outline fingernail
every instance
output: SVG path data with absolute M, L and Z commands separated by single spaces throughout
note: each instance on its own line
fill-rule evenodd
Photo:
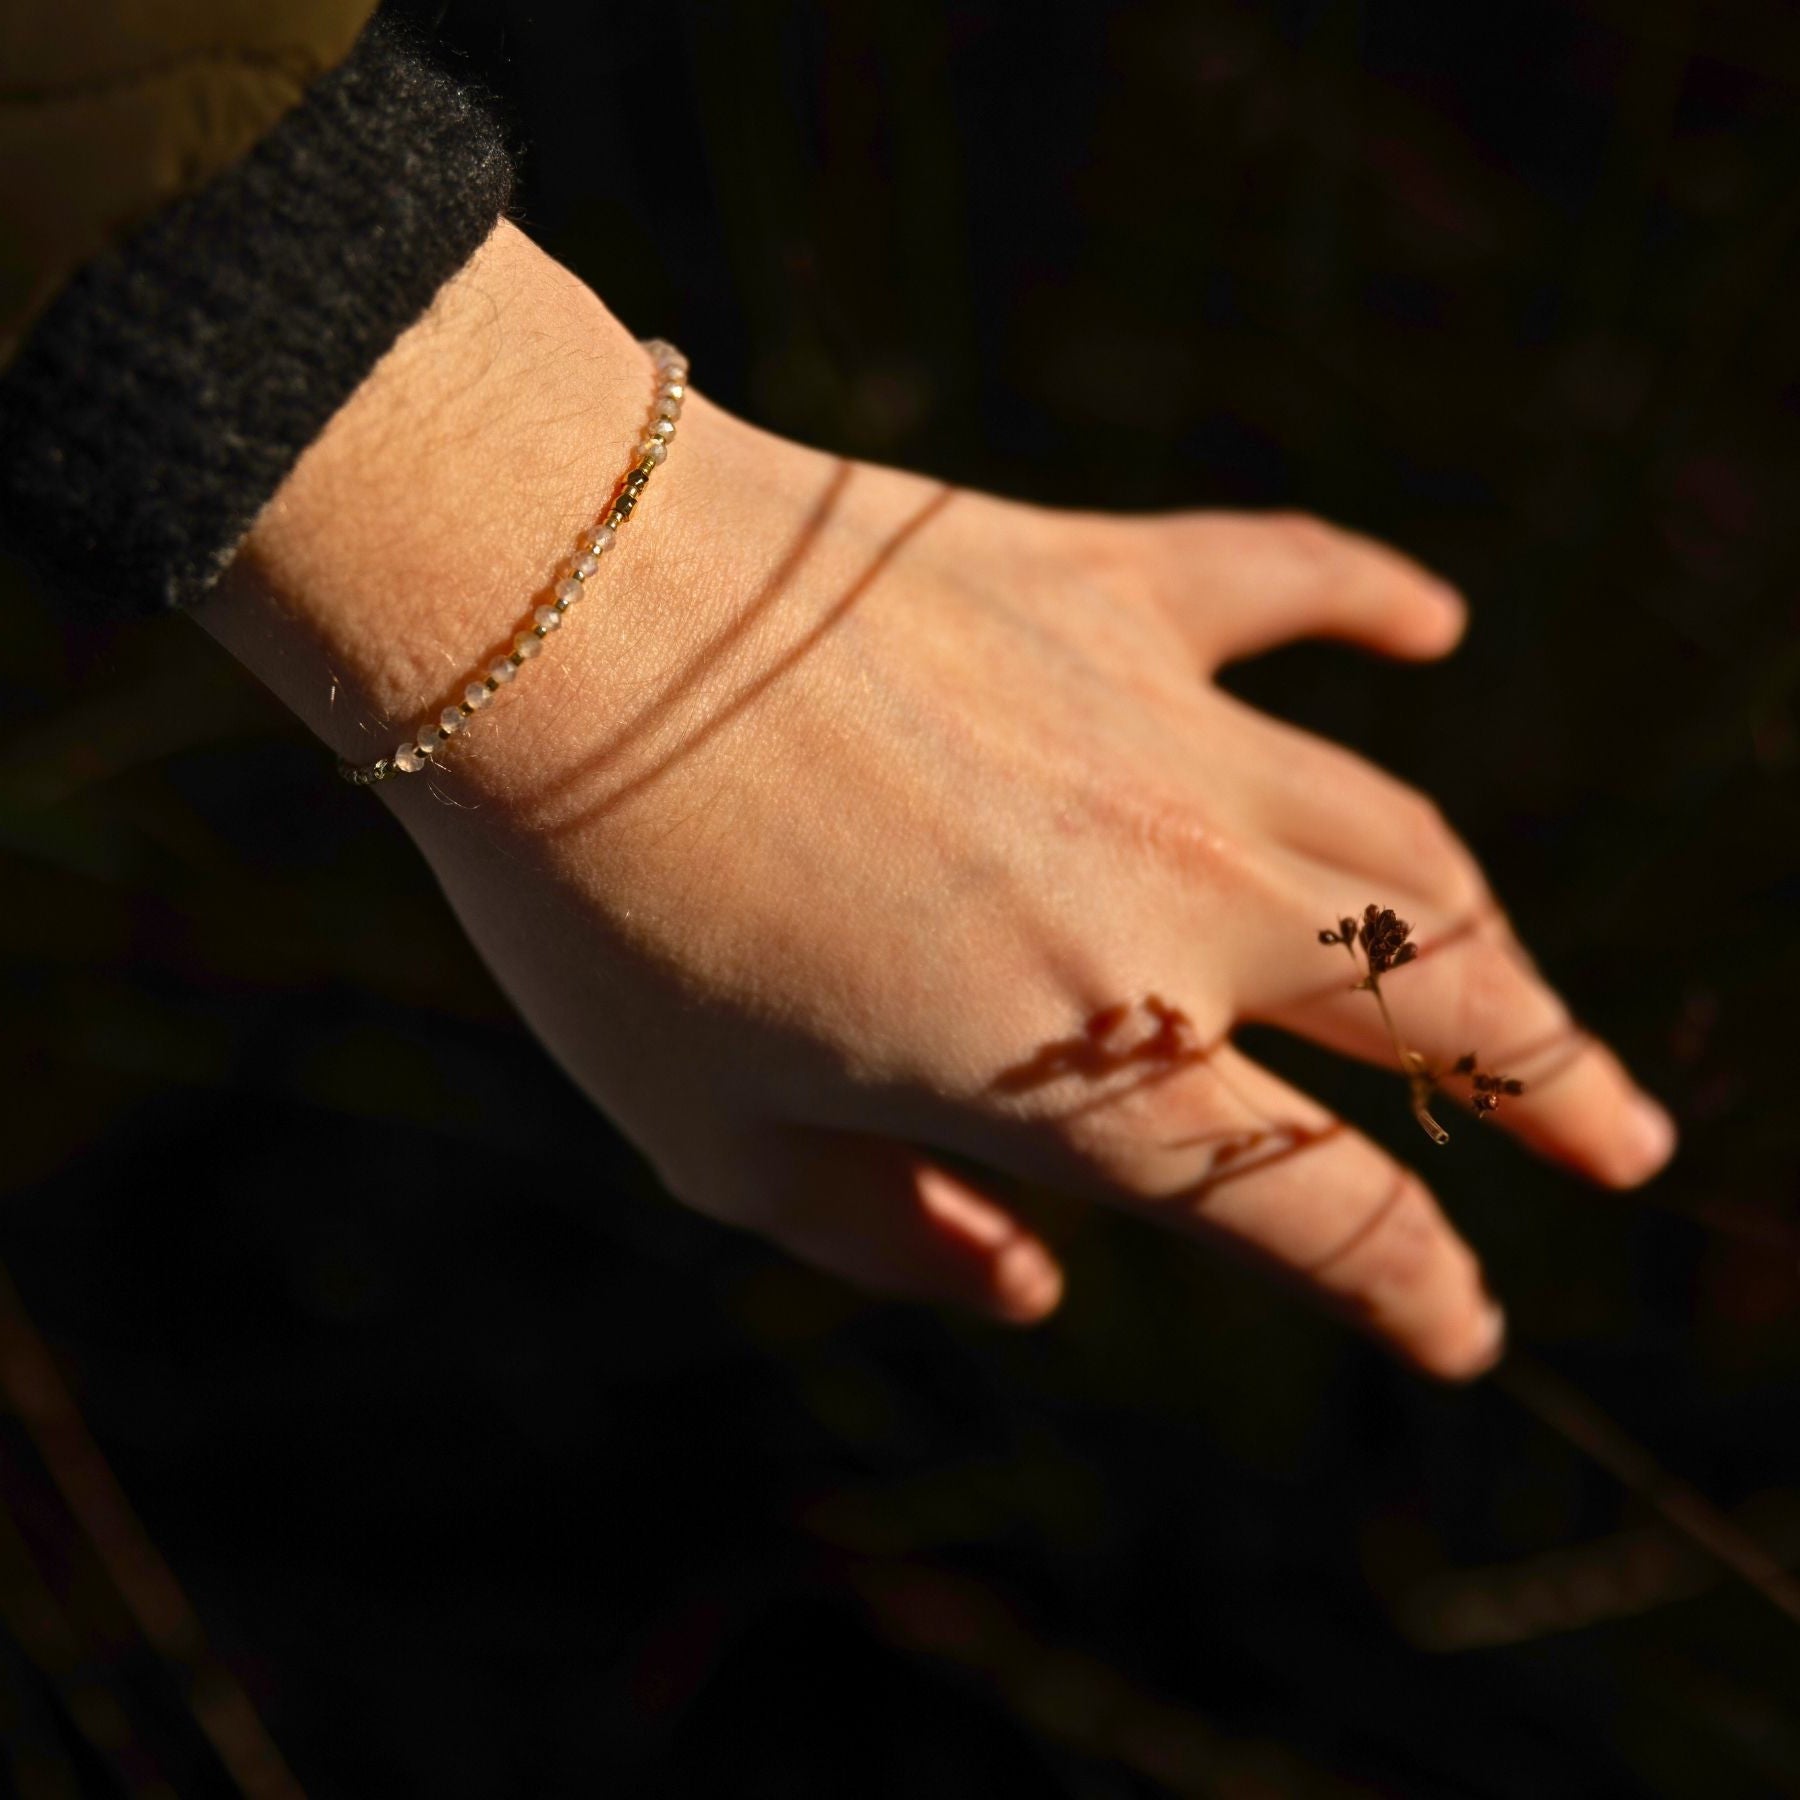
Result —
M 1028 1239 L 1020 1239 L 1001 1253 L 995 1271 L 996 1283 L 1006 1316 L 1016 1322 L 1032 1322 L 1052 1311 L 1062 1296 L 1063 1278 L 1059 1266 L 1040 1246 Z
M 1433 577 L 1428 583 L 1428 590 L 1432 597 L 1455 622 L 1456 628 L 1460 631 L 1466 623 L 1469 612 L 1468 603 L 1460 591 L 1448 583 Z
M 1498 1304 L 1487 1301 L 1478 1321 L 1473 1325 L 1461 1355 L 1453 1355 L 1449 1362 L 1431 1367 L 1438 1379 L 1454 1383 L 1472 1383 L 1489 1374 L 1502 1358 L 1506 1346 L 1507 1326 L 1505 1314 Z
M 1627 1113 L 1625 1133 L 1627 1162 L 1633 1179 L 1644 1180 L 1665 1165 L 1673 1153 L 1676 1143 L 1676 1128 L 1669 1114 L 1649 1096 L 1640 1094 L 1634 1098 Z
M 1479 1360 L 1480 1372 L 1484 1373 L 1499 1361 L 1504 1351 L 1507 1334 L 1507 1322 L 1505 1312 L 1498 1304 L 1490 1303 L 1484 1319 Z

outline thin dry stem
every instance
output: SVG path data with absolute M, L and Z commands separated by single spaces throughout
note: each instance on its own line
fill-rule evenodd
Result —
M 1447 1144 L 1450 1136 L 1429 1109 L 1432 1097 L 1446 1072 L 1470 1075 L 1475 1089 L 1472 1102 L 1478 1119 L 1497 1109 L 1501 1095 L 1519 1095 L 1525 1090 L 1522 1082 L 1480 1070 L 1473 1051 L 1458 1060 L 1451 1071 L 1434 1070 L 1425 1058 L 1405 1044 L 1381 987 L 1381 974 L 1414 961 L 1418 949 L 1410 940 L 1411 927 L 1391 910 L 1370 902 L 1360 924 L 1348 915 L 1318 934 L 1321 944 L 1343 944 L 1353 964 L 1365 970 L 1355 987 L 1373 994 L 1399 1065 L 1408 1082 L 1411 1109 L 1422 1130 L 1437 1146 Z M 1359 946 L 1364 960 L 1358 964 Z
M 1594 1404 L 1542 1364 L 1515 1350 L 1493 1375 L 1498 1384 L 1537 1417 L 1654 1508 L 1677 1531 L 1731 1571 L 1789 1619 L 1800 1623 L 1800 1583 L 1761 1545 L 1695 1489 L 1673 1477 Z

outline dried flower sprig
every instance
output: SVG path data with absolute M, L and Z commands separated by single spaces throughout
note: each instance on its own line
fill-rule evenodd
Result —
M 1469 1077 L 1474 1091 L 1470 1101 L 1478 1117 L 1483 1117 L 1497 1109 L 1501 1095 L 1518 1096 L 1524 1093 L 1526 1084 L 1515 1078 L 1504 1077 L 1479 1069 L 1475 1054 L 1471 1052 L 1458 1059 L 1451 1067 L 1451 1073 Z
M 1347 915 L 1317 934 L 1321 945 L 1343 945 L 1355 965 L 1360 947 L 1364 971 L 1354 991 L 1366 990 L 1374 996 L 1403 1074 L 1408 1078 L 1412 1114 L 1435 1144 L 1448 1143 L 1449 1135 L 1429 1110 L 1432 1097 L 1447 1076 L 1468 1077 L 1472 1087 L 1471 1104 L 1479 1121 L 1497 1110 L 1502 1096 L 1515 1097 L 1526 1092 L 1523 1081 L 1480 1069 L 1478 1055 L 1471 1050 L 1444 1070 L 1434 1069 L 1422 1055 L 1408 1047 L 1401 1037 L 1381 987 L 1381 977 L 1413 961 L 1419 952 L 1410 938 L 1412 926 L 1392 910 L 1370 902 L 1365 908 L 1361 921 Z

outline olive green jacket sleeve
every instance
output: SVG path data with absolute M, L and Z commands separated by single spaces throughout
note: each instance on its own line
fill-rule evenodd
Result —
M 491 230 L 510 197 L 512 161 L 491 104 L 436 65 L 424 35 L 365 0 L 0 0 L 0 550 L 35 567 L 48 602 L 117 613 L 176 607 L 205 593 L 304 448 Z
M 374 0 L 58 0 L 55 5 L 11 0 L 0 12 L 0 367 L 11 361 L 27 328 L 78 267 L 175 199 L 195 191 L 244 153 L 301 100 L 317 77 L 343 60 L 374 10 Z

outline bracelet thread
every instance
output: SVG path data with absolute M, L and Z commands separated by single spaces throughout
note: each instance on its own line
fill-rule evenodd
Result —
M 452 703 L 389 753 L 365 764 L 340 759 L 337 772 L 352 785 L 370 786 L 395 776 L 418 773 L 431 766 L 434 759 L 524 666 L 540 653 L 544 639 L 562 626 L 567 610 L 582 598 L 603 557 L 613 549 L 618 531 L 630 520 L 653 472 L 665 461 L 687 393 L 688 362 L 685 356 L 667 340 L 653 339 L 644 344 L 656 367 L 656 396 L 648 426 L 636 449 L 636 460 L 617 487 L 599 521 L 581 536 L 582 547 L 555 586 L 553 601 L 535 608 L 531 624 L 516 633 L 512 648 L 470 676 L 460 701 Z

